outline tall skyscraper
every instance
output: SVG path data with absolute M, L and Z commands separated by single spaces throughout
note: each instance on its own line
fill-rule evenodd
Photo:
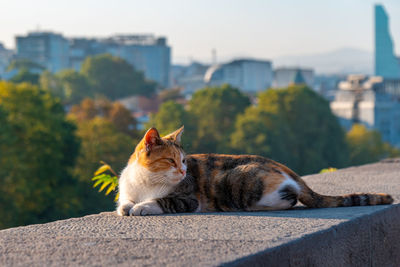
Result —
M 381 5 L 375 5 L 375 75 L 381 76 L 385 79 L 400 79 L 400 66 L 399 59 L 395 56 L 394 51 L 393 42 L 390 35 L 389 28 L 389 18 L 383 6 Z

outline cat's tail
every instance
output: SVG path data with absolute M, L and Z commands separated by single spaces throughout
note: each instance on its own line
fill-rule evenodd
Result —
M 393 203 L 393 199 L 391 195 L 382 193 L 356 193 L 347 195 L 337 196 L 331 196 L 321 195 L 315 192 L 300 178 L 297 182 L 301 185 L 301 191 L 298 197 L 299 201 L 308 207 L 313 208 L 343 207 L 355 206 L 359 206 L 380 205 L 389 204 Z

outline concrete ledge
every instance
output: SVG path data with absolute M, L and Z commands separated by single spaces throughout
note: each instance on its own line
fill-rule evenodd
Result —
M 356 218 L 325 230 L 314 233 L 280 246 L 275 247 L 235 261 L 224 264 L 230 266 L 263 266 L 267 263 L 268 266 L 394 266 L 399 266 L 400 260 L 400 205 L 398 204 L 393 207 L 377 211 L 371 214 Z
M 186 214 L 140 217 L 119 217 L 113 212 L 109 212 L 44 224 L 0 230 L 0 266 L 50 266 L 81 265 L 90 266 L 119 265 L 123 266 L 142 265 L 198 266 L 223 265 L 313 266 L 397 266 L 400 261 L 400 204 L 388 206 L 359 207 L 324 209 L 306 209 L 300 206 L 293 210 L 270 212 L 256 212 L 193 214 Z M 342 194 L 354 192 L 385 192 L 393 195 L 397 204 L 400 199 L 400 159 L 345 169 L 332 173 L 304 177 L 309 185 L 318 192 L 325 194 Z

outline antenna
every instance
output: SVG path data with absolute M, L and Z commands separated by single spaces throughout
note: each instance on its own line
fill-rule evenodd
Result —
M 213 48 L 212 51 L 212 65 L 216 65 L 217 63 L 217 53 L 215 48 Z

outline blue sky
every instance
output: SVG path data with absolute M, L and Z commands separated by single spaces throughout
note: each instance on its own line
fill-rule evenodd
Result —
M 353 47 L 373 51 L 373 5 L 378 2 L 367 0 L 245 0 L 116 0 L 112 1 L 96 0 L 34 0 L 0 0 L 0 41 L 8 47 L 14 47 L 14 35 L 23 34 L 38 28 L 62 33 L 66 36 L 107 36 L 118 33 L 152 33 L 169 37 L 168 41 L 172 48 L 173 62 L 187 62 L 191 60 L 211 61 L 211 51 L 215 47 L 219 61 L 239 56 L 246 56 L 270 59 L 283 55 L 293 55 L 325 52 L 344 47 Z M 396 52 L 400 54 L 400 0 L 384 0 L 379 2 L 384 5 L 390 17 L 390 29 L 396 45 Z

